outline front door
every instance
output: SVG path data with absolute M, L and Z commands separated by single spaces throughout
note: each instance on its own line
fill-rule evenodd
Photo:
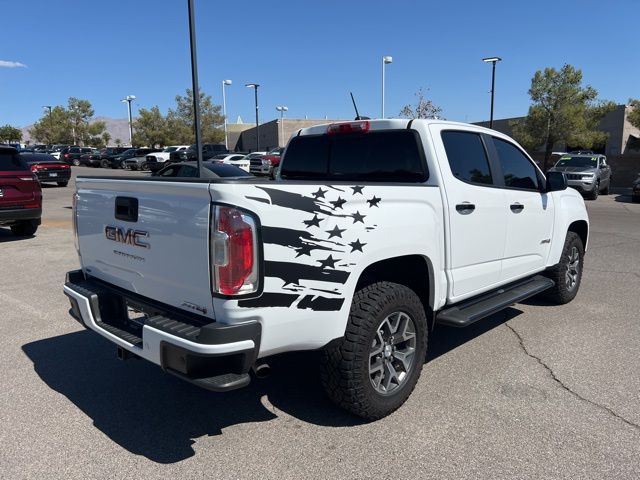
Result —
M 507 228 L 501 279 L 503 283 L 535 273 L 544 269 L 550 248 L 554 215 L 553 196 L 542 192 L 542 176 L 533 163 L 516 145 L 502 138 L 492 137 L 494 150 L 504 183 L 503 188 L 505 199 L 504 211 L 507 215 Z

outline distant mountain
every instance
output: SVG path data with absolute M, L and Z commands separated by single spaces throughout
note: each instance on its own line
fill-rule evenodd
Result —
M 128 144 L 129 140 L 129 133 L 128 120 L 127 118 L 117 119 L 106 117 L 95 117 L 93 121 L 103 121 L 106 125 L 106 130 L 111 136 L 110 144 L 115 145 L 116 139 L 120 139 L 123 144 Z M 34 125 L 29 125 L 22 128 L 21 130 L 23 134 L 23 142 L 30 141 L 33 143 L 28 131 Z

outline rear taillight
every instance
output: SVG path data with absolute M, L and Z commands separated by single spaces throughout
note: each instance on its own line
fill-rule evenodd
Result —
M 327 134 L 338 134 L 361 133 L 365 133 L 369 131 L 370 127 L 370 121 L 357 121 L 353 122 L 338 123 L 330 124 L 327 128 Z
M 70 169 L 70 166 L 66 164 L 62 164 L 64 165 L 60 165 L 60 168 L 65 169 Z
M 225 295 L 242 295 L 257 292 L 259 284 L 258 265 L 257 223 L 254 217 L 246 212 L 232 207 L 222 206 L 214 206 L 211 231 L 212 271 L 212 279 L 213 293 Z

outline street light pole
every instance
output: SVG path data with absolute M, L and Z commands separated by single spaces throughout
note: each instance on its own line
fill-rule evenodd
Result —
M 381 102 L 382 106 L 381 107 L 381 118 L 385 118 L 385 64 L 391 64 L 394 59 L 390 56 L 382 56 L 382 93 L 381 98 L 382 96 Z
M 224 127 L 225 143 L 225 147 L 228 151 L 228 140 L 227 121 L 226 100 L 225 87 L 226 85 L 230 85 L 232 84 L 232 80 L 223 80 L 222 83 L 223 110 L 224 120 Z
M 496 63 L 502 60 L 500 57 L 489 57 L 487 58 L 483 58 L 482 60 L 487 63 L 492 63 L 492 75 L 491 96 L 490 119 L 490 128 L 493 128 L 494 104 L 495 79 Z
M 188 14 L 190 38 L 191 63 L 192 83 L 193 108 L 194 114 L 194 128 L 196 148 L 198 177 L 201 177 L 202 169 L 202 146 L 200 120 L 200 95 L 198 83 L 197 57 L 196 48 L 195 14 L 194 5 L 194 0 L 187 0 L 188 4 Z
M 133 146 L 132 141 L 132 121 L 131 102 L 137 98 L 133 95 L 128 95 L 123 99 L 120 101 L 128 104 L 128 116 L 129 132 L 130 146 Z
M 259 151 L 260 146 L 259 141 L 259 116 L 258 93 L 258 89 L 260 85 L 255 83 L 249 83 L 244 86 L 250 88 L 254 88 L 255 106 L 256 129 L 256 151 Z
M 278 106 L 277 105 L 276 110 L 280 112 L 280 136 L 281 140 L 284 140 L 283 119 L 284 112 L 288 111 L 288 107 L 286 106 Z M 278 145 L 279 147 L 282 146 L 279 140 Z

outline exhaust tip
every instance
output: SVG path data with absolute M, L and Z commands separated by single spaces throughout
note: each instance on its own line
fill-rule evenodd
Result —
M 254 365 L 253 370 L 256 377 L 256 378 L 261 379 L 265 378 L 269 376 L 271 372 L 271 368 L 268 364 L 264 363 L 259 363 L 261 364 Z

